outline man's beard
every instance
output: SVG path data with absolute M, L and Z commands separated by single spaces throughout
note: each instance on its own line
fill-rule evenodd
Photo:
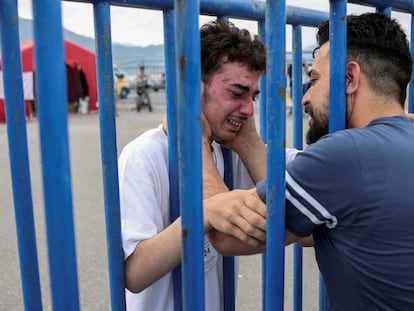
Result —
M 329 121 L 321 122 L 322 121 L 316 122 L 315 119 L 312 125 L 308 130 L 306 134 L 306 143 L 309 145 L 316 142 L 317 141 L 323 136 L 329 133 Z

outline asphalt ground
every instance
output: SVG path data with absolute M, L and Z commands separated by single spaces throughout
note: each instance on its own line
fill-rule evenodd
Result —
M 74 220 L 80 302 L 81 310 L 110 310 L 110 298 L 106 247 L 105 218 L 104 214 L 99 124 L 99 117 L 97 113 L 88 115 L 70 114 L 68 119 Z M 22 294 L 10 173 L 7 134 L 7 128 L 5 124 L 0 124 L 0 267 L 0 310 L 24 310 Z M 42 296 L 43 310 L 51 310 L 51 302 L 44 213 L 39 144 L 39 124 L 35 118 L 27 122 L 27 130 L 33 202 Z M 131 95 L 125 100 L 119 101 L 117 105 L 118 115 L 116 122 L 118 155 L 124 145 L 144 131 L 161 123 L 165 114 L 164 95 L 163 91 L 151 93 L 154 110 L 150 112 L 144 108 L 139 114 L 134 108 L 135 96 Z M 262 255 L 254 255 L 241 257 L 236 310 L 241 311 L 262 310 Z M 312 248 L 304 249 L 303 286 L 303 310 L 318 310 L 318 273 Z M 292 282 L 292 246 L 286 247 L 285 271 L 285 310 L 292 310 L 293 295 Z M 291 145 L 291 134 L 287 131 L 287 146 Z M 291 126 L 291 116 L 287 120 L 287 127 Z

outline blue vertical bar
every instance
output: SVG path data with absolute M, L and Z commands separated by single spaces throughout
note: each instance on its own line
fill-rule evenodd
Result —
M 262 74 L 260 78 L 260 95 L 259 99 L 260 115 L 260 135 L 263 141 L 265 142 L 267 141 L 266 134 L 266 127 L 267 129 L 266 123 L 267 117 L 266 119 L 267 114 L 266 97 L 266 75 Z M 265 40 L 266 38 L 266 26 L 264 18 L 263 20 L 258 20 L 258 32 L 264 44 L 266 44 Z
M 234 256 L 223 256 L 223 281 L 224 303 L 224 310 L 229 311 L 235 311 L 235 271 Z M 230 191 L 234 189 L 233 180 L 233 169 L 232 152 L 229 148 L 221 147 L 223 155 L 224 163 L 224 181 Z
M 303 85 L 302 76 L 302 26 L 298 25 L 292 25 L 292 76 L 293 82 L 292 86 L 293 116 L 293 128 L 294 132 L 293 139 L 293 146 L 298 149 L 303 149 L 303 110 L 301 102 L 304 94 L 303 93 L 302 83 Z
M 0 20 L 2 65 L 3 76 L 9 152 L 16 227 L 17 234 L 22 287 L 25 310 L 42 310 L 41 294 L 40 285 L 35 231 L 30 176 L 25 113 L 23 92 L 22 67 L 20 53 L 17 4 L 16 0 L 4 1 L 0 7 Z
M 267 107 L 266 100 L 267 98 L 266 93 L 267 75 L 261 75 L 260 80 L 260 95 L 259 99 L 260 113 L 260 135 L 262 139 L 266 144 L 267 138 L 266 132 L 267 128 Z M 266 271 L 266 252 L 262 256 L 262 310 L 265 311 L 266 284 L 266 277 L 265 279 Z M 258 32 L 264 44 L 266 44 L 266 24 L 265 19 L 258 20 Z
M 414 95 L 413 91 L 414 91 L 413 85 L 414 77 L 414 65 L 413 63 L 412 70 L 411 79 L 409 85 L 409 89 L 408 108 L 408 112 L 414 113 Z M 410 43 L 410 47 L 412 56 L 414 59 L 414 16 L 412 13 L 411 18 L 411 24 Z
M 347 1 L 339 0 L 330 2 L 330 34 L 330 102 L 329 125 L 329 132 L 331 133 L 346 128 L 346 99 L 345 95 L 346 65 L 347 57 L 346 53 L 347 31 L 346 9 Z M 323 311 L 329 310 L 329 307 L 324 284 L 322 276 L 320 279 L 320 310 Z
M 176 57 L 174 41 L 174 27 L 175 15 L 173 10 L 163 11 L 164 43 L 165 66 L 166 72 L 166 107 L 168 124 L 168 149 L 169 171 L 170 197 L 170 218 L 172 222 L 180 216 L 179 195 L 179 190 L 178 185 L 179 181 L 178 158 L 177 111 L 177 106 L 175 101 L 176 95 L 176 80 L 175 61 Z M 173 270 L 174 302 L 174 310 L 178 311 L 182 310 L 182 289 L 181 272 L 182 274 L 181 263 Z
M 96 44 L 98 99 L 99 103 L 100 138 L 103 179 L 104 200 L 108 262 L 111 302 L 112 310 L 125 310 L 124 259 L 122 245 L 120 213 L 117 156 L 116 128 L 115 119 L 116 113 L 114 99 L 114 89 L 112 55 L 112 48 L 110 18 L 110 8 L 109 1 L 100 1 L 94 3 L 94 17 Z
M 283 310 L 284 298 L 284 255 L 285 233 L 285 195 L 284 191 L 285 177 L 285 129 L 286 121 L 285 117 L 286 86 L 285 63 L 285 41 L 286 7 L 284 0 L 267 0 L 266 5 L 266 38 L 268 62 L 267 67 L 267 113 L 268 117 L 267 130 L 267 166 L 268 170 L 267 199 L 267 216 L 266 277 L 266 310 Z
M 202 173 L 201 164 L 201 106 L 200 83 L 201 79 L 200 58 L 200 40 L 198 23 L 199 13 L 199 1 L 183 1 L 175 0 L 176 16 L 176 42 L 177 90 L 178 134 L 179 140 L 178 147 L 180 179 L 179 186 L 179 191 L 182 221 L 182 266 L 183 304 L 184 310 L 204 310 L 205 299 L 204 294 L 204 267 L 203 238 L 202 187 L 201 179 Z
M 329 311 L 329 304 L 328 299 L 326 293 L 326 289 L 325 287 L 323 278 L 321 274 L 319 274 L 319 309 L 317 310 L 324 311 Z
M 302 83 L 303 85 L 302 76 L 302 27 L 299 25 L 292 25 L 292 65 L 293 89 L 292 93 L 293 117 L 293 147 L 297 149 L 303 149 L 303 126 L 302 107 L 301 103 L 302 97 Z M 303 302 L 303 285 L 302 287 L 303 279 L 303 248 L 296 243 L 293 246 L 293 276 L 294 280 L 293 295 L 293 310 L 298 311 L 302 310 Z
M 347 39 L 346 28 L 347 30 L 346 9 L 347 1 L 341 0 L 331 1 L 330 2 L 330 98 L 329 131 L 331 133 L 345 128 L 346 104 L 345 92 L 346 74 L 346 45 Z
M 60 1 L 49 1 L 47 5 L 42 0 L 33 0 L 35 51 L 36 77 L 38 110 L 40 134 L 43 186 L 47 232 L 49 263 L 51 283 L 53 310 L 79 310 L 79 301 L 77 271 L 73 220 L 70 165 L 68 137 L 67 114 L 67 97 L 63 39 Z

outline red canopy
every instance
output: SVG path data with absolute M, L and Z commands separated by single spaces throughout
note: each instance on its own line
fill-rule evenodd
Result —
M 74 69 L 81 70 L 84 74 L 86 79 L 89 98 L 89 111 L 95 111 L 98 109 L 97 102 L 97 93 L 96 70 L 96 62 L 94 53 L 70 41 L 64 40 L 65 62 L 67 66 Z M 21 43 L 22 68 L 23 72 L 35 72 L 34 51 L 34 41 L 25 41 Z

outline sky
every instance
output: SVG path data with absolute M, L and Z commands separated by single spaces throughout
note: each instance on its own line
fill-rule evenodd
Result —
M 158 10 L 151 10 L 111 6 L 111 26 L 112 42 L 140 46 L 163 44 L 163 39 L 162 12 Z M 94 38 L 93 9 L 91 4 L 68 1 L 62 1 L 62 18 L 64 27 L 72 32 Z M 287 5 L 302 7 L 321 11 L 325 12 L 329 12 L 329 0 L 286 0 Z M 32 15 L 31 0 L 18 0 L 18 9 L 20 17 L 32 19 Z M 302 41 L 304 47 L 315 44 L 315 28 L 303 27 L 302 32 Z M 253 33 L 257 33 L 257 23 L 253 21 L 236 20 L 229 19 L 239 27 L 247 28 Z M 353 4 L 348 4 L 347 11 L 348 14 L 354 13 L 359 14 L 363 12 L 374 11 L 373 8 L 366 7 Z M 398 19 L 407 32 L 410 28 L 410 22 L 408 14 L 393 13 L 393 17 Z M 290 28 L 288 25 L 286 36 L 286 45 L 288 51 L 292 45 L 290 40 L 291 36 Z M 201 16 L 199 23 L 200 25 L 214 18 L 213 17 Z

